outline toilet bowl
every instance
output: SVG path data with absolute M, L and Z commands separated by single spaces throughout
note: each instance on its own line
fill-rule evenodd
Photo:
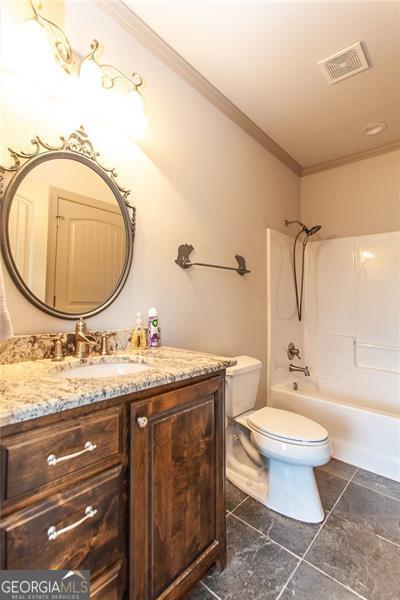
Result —
M 289 517 L 306 522 L 317 523 L 325 519 L 314 474 L 313 468 L 328 463 L 331 457 L 331 447 L 327 431 L 317 423 L 296 413 L 268 407 L 257 410 L 253 409 L 255 403 L 261 368 L 261 362 L 248 356 L 238 356 L 236 366 L 227 369 L 227 391 L 226 395 L 227 429 L 227 478 L 246 493 L 261 502 L 269 508 Z

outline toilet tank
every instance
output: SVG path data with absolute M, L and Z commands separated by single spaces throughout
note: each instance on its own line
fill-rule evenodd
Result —
M 231 417 L 237 416 L 254 407 L 256 400 L 259 383 L 260 379 L 262 364 L 258 359 L 243 355 L 234 357 L 237 361 L 237 365 L 226 368 L 226 416 Z

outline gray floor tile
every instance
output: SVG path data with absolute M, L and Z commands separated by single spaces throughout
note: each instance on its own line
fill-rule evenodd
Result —
M 226 509 L 229 511 L 233 510 L 240 502 L 246 498 L 246 494 L 226 479 Z
M 370 600 L 394 600 L 399 597 L 400 583 L 400 548 L 387 541 L 380 538 L 366 529 L 339 517 L 332 513 L 306 555 L 306 560 L 310 562 L 339 581 Z
M 185 595 L 183 600 L 215 600 L 215 596 L 209 592 L 206 588 L 199 583 L 186 595 Z
M 297 559 L 287 552 L 231 515 L 227 519 L 227 567 L 221 574 L 215 569 L 208 573 L 203 579 L 207 586 L 223 600 L 275 600 L 297 563 Z
M 303 561 L 290 581 L 286 589 L 281 597 L 281 600 L 358 600 L 359 596 L 348 590 L 335 581 L 315 569 Z
M 334 510 L 334 514 L 346 519 L 387 539 L 395 543 L 400 544 L 400 502 L 358 485 L 350 483 Z
M 357 469 L 357 467 L 341 461 L 334 458 L 332 458 L 329 463 L 323 466 L 318 468 L 317 471 L 322 470 L 327 472 L 338 477 L 340 477 L 346 480 L 349 481 Z
M 346 486 L 348 482 L 344 479 L 336 476 L 322 470 L 315 470 L 315 475 L 321 499 L 322 506 L 325 510 L 330 511 Z
M 396 499 L 400 501 L 400 483 L 393 480 L 373 473 L 365 470 L 360 469 L 357 473 L 353 481 L 358 484 Z
M 297 555 L 302 556 L 308 547 L 321 525 L 308 524 L 286 517 L 269 509 L 259 502 L 251 498 L 249 498 L 233 513 L 269 537 Z

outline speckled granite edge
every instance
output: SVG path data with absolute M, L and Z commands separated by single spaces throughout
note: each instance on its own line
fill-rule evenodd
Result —
M 233 365 L 236 361 L 230 358 L 166 347 L 141 351 L 127 351 L 104 357 L 93 355 L 84 361 L 74 358 L 69 358 L 57 364 L 49 360 L 40 360 L 0 365 L 0 427 L 33 419 L 127 394 L 219 371 Z M 150 369 L 133 374 L 108 377 L 78 378 L 59 377 L 60 372 L 87 364 L 111 363 L 109 362 L 128 362 L 149 364 Z
M 56 334 L 36 334 L 15 336 L 1 343 L 0 344 L 0 364 L 13 364 L 18 362 L 33 361 L 52 358 L 54 343 L 53 339 Z M 110 335 L 109 340 L 109 344 L 111 351 L 122 351 L 131 349 L 131 329 L 107 331 Z M 74 352 L 74 343 L 75 333 L 61 333 L 64 356 L 72 356 Z M 104 331 L 90 331 L 90 334 L 96 338 L 96 342 L 93 348 L 93 352 L 99 352 L 101 345 L 101 335 Z

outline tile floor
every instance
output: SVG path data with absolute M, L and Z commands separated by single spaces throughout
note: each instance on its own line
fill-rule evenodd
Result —
M 400 484 L 333 459 L 329 464 L 316 470 L 316 476 L 326 517 L 321 525 L 304 524 L 275 513 L 248 497 L 227 481 L 227 532 L 228 562 L 226 570 L 222 574 L 213 568 L 184 600 L 400 600 Z

